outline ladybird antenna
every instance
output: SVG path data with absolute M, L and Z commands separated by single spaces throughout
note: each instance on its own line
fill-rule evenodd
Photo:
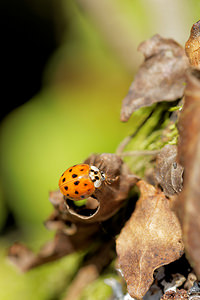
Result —
M 100 159 L 100 162 L 98 164 L 98 168 L 101 170 L 105 168 L 105 163 L 103 159 Z

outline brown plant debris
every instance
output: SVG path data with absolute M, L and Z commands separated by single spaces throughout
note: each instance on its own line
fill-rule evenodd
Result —
M 78 224 L 76 223 L 94 223 L 106 220 L 115 214 L 121 207 L 126 200 L 131 189 L 138 180 L 138 177 L 131 173 L 130 172 L 127 166 L 118 155 L 108 153 L 104 153 L 99 155 L 95 154 L 92 155 L 83 162 L 87 164 L 96 166 L 103 171 L 108 179 L 109 183 L 103 183 L 101 187 L 95 191 L 93 197 L 88 197 L 86 203 L 81 206 L 77 206 L 73 201 L 62 195 L 60 191 L 55 191 L 50 193 L 50 200 L 55 209 L 53 215 L 45 222 L 49 229 L 61 229 L 69 235 L 69 231 L 73 231 L 75 226 L 70 223 Z
M 96 233 L 98 232 L 99 227 L 98 223 L 92 226 L 80 224 L 77 228 L 76 234 L 68 236 L 67 234 L 59 230 L 56 234 L 53 240 L 45 244 L 37 254 L 34 253 L 24 245 L 19 243 L 15 243 L 9 248 L 8 255 L 10 261 L 19 269 L 23 272 L 25 272 L 31 269 L 52 261 L 54 261 L 64 256 L 72 253 L 81 249 L 83 249 L 91 243 L 95 238 Z
M 160 185 L 162 187 L 163 191 L 166 196 L 171 196 L 177 193 L 180 193 L 182 189 L 183 175 L 183 168 L 177 161 L 177 149 L 176 145 L 165 145 L 157 156 L 156 162 L 155 177 L 156 183 Z
M 133 112 L 141 107 L 150 106 L 154 103 L 164 101 L 173 101 L 182 97 L 183 96 L 185 79 L 185 72 L 188 67 L 188 61 L 183 48 L 176 42 L 172 39 L 165 39 L 157 34 L 150 39 L 140 44 L 138 50 L 144 54 L 145 60 L 138 71 L 127 95 L 123 101 L 121 113 L 121 120 L 127 122 Z
M 182 256 L 183 252 L 182 234 L 179 222 L 173 211 L 171 211 L 169 201 L 164 194 L 150 185 L 143 181 L 139 181 L 137 184 L 140 190 L 141 194 L 140 198 L 136 204 L 136 208 L 131 217 L 122 230 L 116 242 L 116 248 L 119 261 L 119 266 L 127 283 L 128 291 L 132 298 L 141 299 L 148 290 L 153 281 L 153 274 L 156 269 L 160 267 L 176 260 Z
M 182 274 L 178 273 L 174 274 L 173 273 L 171 277 L 173 278 L 170 282 L 166 282 L 165 279 L 160 283 L 164 286 L 164 292 L 171 290 L 172 290 L 176 291 L 178 287 L 182 286 L 183 284 L 186 280 L 186 279 Z
M 161 299 L 162 300 L 185 300 L 189 299 L 189 298 L 187 293 L 188 292 L 183 289 L 179 290 L 175 291 L 177 292 L 171 290 L 167 291 L 163 296 Z
M 185 45 L 185 50 L 190 62 L 191 66 L 198 68 L 200 67 L 200 20 L 194 24 L 193 25 L 191 29 L 190 37 L 189 38 Z
M 84 163 L 96 166 L 102 170 L 106 175 L 110 184 L 102 184 L 101 188 L 96 190 L 94 194 L 96 201 L 93 197 L 89 197 L 85 206 L 79 208 L 73 204 L 75 203 L 65 197 L 65 202 L 68 212 L 72 215 L 75 220 L 84 220 L 85 223 L 92 223 L 107 220 L 117 212 L 123 204 L 127 198 L 130 190 L 135 184 L 138 180 L 138 177 L 130 173 L 130 172 L 127 166 L 118 155 L 108 153 L 104 153 L 100 155 L 93 155 L 86 159 Z
M 100 233 L 101 229 L 100 222 L 107 220 L 113 216 L 122 206 L 126 200 L 130 190 L 137 180 L 138 180 L 136 176 L 130 173 L 127 167 L 123 162 L 120 157 L 114 154 L 105 153 L 100 155 L 92 155 L 84 162 L 90 164 L 97 166 L 101 165 L 102 170 L 105 171 L 106 175 L 110 180 L 110 184 L 102 185 L 102 188 L 95 193 L 95 198 L 91 197 L 88 198 L 86 204 L 80 207 L 76 206 L 73 201 L 68 199 L 62 195 L 60 191 L 50 192 L 50 200 L 54 207 L 54 210 L 52 214 L 45 223 L 46 227 L 51 230 L 56 230 L 56 234 L 54 239 L 43 246 L 37 255 L 20 243 L 15 243 L 9 250 L 8 255 L 10 259 L 17 267 L 23 271 L 26 271 L 32 268 L 60 258 L 73 252 L 87 247 L 93 242 L 102 237 Z
M 189 273 L 186 281 L 184 285 L 184 289 L 189 290 L 191 289 L 194 284 L 194 283 L 197 279 L 196 275 L 192 272 L 190 273 Z
M 196 70 L 191 70 L 187 75 L 187 84 L 185 94 L 185 101 L 178 125 L 179 130 L 178 157 L 179 162 L 184 168 L 184 185 L 183 190 L 178 199 L 178 211 L 183 230 L 183 235 L 187 256 L 199 280 L 200 277 L 200 204 L 200 71 Z
M 196 281 L 195 281 L 193 285 L 188 292 L 189 295 L 200 296 L 200 282 Z

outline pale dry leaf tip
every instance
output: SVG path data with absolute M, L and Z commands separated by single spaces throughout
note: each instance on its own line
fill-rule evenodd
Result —
M 195 276 L 194 272 L 190 272 L 192 273 L 189 273 L 186 281 L 184 285 L 184 289 L 189 290 L 191 289 L 194 284 L 194 283 L 197 279 L 196 274 Z
M 187 56 L 188 56 L 191 66 L 199 69 L 200 67 L 200 19 L 198 22 L 194 23 L 191 29 L 190 36 L 188 40 L 185 45 L 185 51 Z

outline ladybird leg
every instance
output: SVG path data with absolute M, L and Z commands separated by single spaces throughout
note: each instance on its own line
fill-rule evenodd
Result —
M 97 197 L 93 194 L 89 197 L 91 197 L 95 199 L 97 199 Z
M 99 163 L 97 165 L 98 169 L 103 170 L 106 166 L 105 167 L 105 162 L 101 159 Z
M 120 176 L 119 175 L 117 176 L 113 179 L 109 179 L 109 178 L 106 179 L 106 183 L 109 185 L 116 182 L 120 179 Z
M 102 159 L 98 162 L 97 166 L 100 171 L 104 171 L 102 172 L 106 174 L 107 173 L 109 169 L 104 160 Z

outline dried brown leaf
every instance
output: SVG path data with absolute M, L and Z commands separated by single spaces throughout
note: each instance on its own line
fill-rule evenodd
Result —
M 154 270 L 160 267 L 178 259 L 183 253 L 182 235 L 179 221 L 172 210 L 171 212 L 169 200 L 165 197 L 163 193 L 143 181 L 139 181 L 137 184 L 141 192 L 141 196 L 136 205 L 136 208 L 131 217 L 122 230 L 117 240 L 117 252 L 119 260 L 119 266 L 126 280 L 129 294 L 134 298 L 141 299 L 148 290 L 153 281 L 153 274 Z
M 150 106 L 154 103 L 164 101 L 173 101 L 183 96 L 185 79 L 185 72 L 188 67 L 188 60 L 182 47 L 172 39 L 164 39 L 159 34 L 144 42 L 139 46 L 138 50 L 144 54 L 145 60 L 135 77 L 128 94 L 123 101 L 121 113 L 121 120 L 127 122 L 133 112 L 141 107 Z
M 175 194 L 180 192 L 182 190 L 183 174 L 183 167 L 179 164 L 177 162 L 177 147 L 174 145 L 165 145 L 157 156 L 156 162 L 155 177 L 156 183 L 161 185 L 160 186 L 162 187 L 163 191 L 166 196 L 171 196 Z
M 11 262 L 19 269 L 23 272 L 27 271 L 31 269 L 52 261 L 54 261 L 64 256 L 74 252 L 78 250 L 83 249 L 87 246 L 94 240 L 97 233 L 99 229 L 99 224 L 93 224 L 93 226 L 89 226 L 88 224 L 78 224 L 76 233 L 73 235 L 68 235 L 62 231 L 58 230 L 53 240 L 45 244 L 37 254 L 34 253 L 24 245 L 20 243 L 15 243 L 9 248 L 8 253 L 8 257 Z
M 101 188 L 96 190 L 94 196 L 95 194 L 96 199 L 89 197 L 85 206 L 81 207 L 77 207 L 74 202 L 69 199 L 65 199 L 68 212 L 70 214 L 74 217 L 74 220 L 81 220 L 87 223 L 92 223 L 107 220 L 112 216 L 120 209 L 124 202 L 127 198 L 131 188 L 132 188 L 139 179 L 135 175 L 131 174 L 129 170 L 120 157 L 115 154 L 105 153 L 99 155 L 93 155 L 86 159 L 84 163 L 90 164 L 98 167 L 101 166 L 101 170 L 104 171 L 111 184 L 102 184 Z
M 199 21 L 192 25 L 190 36 L 185 46 L 185 50 L 190 62 L 191 66 L 198 68 L 200 67 L 200 21 Z
M 183 190 L 178 199 L 178 210 L 183 229 L 183 234 L 186 251 L 187 256 L 197 275 L 200 279 L 200 208 L 200 71 L 196 70 L 188 72 L 187 83 L 185 94 L 185 101 L 178 125 L 180 135 L 178 147 L 178 157 L 179 161 L 184 168 L 184 185 Z
M 185 300 L 189 299 L 189 298 L 187 293 L 188 292 L 183 289 L 179 290 L 175 291 L 177 292 L 171 290 L 166 292 L 161 299 L 162 300 Z
M 89 197 L 86 204 L 80 207 L 76 206 L 73 201 L 66 198 L 58 191 L 50 192 L 50 200 L 55 209 L 51 216 L 46 220 L 45 225 L 48 229 L 57 231 L 54 239 L 42 247 L 38 254 L 35 254 L 24 246 L 18 243 L 14 244 L 9 250 L 8 255 L 10 259 L 17 267 L 23 271 L 26 271 L 32 268 L 57 259 L 78 250 L 85 248 L 94 241 L 100 231 L 100 221 L 105 221 L 115 214 L 121 207 L 128 196 L 130 190 L 137 180 L 137 177 L 130 173 L 128 169 L 119 156 L 112 154 L 105 153 L 100 155 L 93 155 L 84 162 L 98 167 L 100 163 L 103 170 L 111 182 L 110 184 L 102 184 L 102 188 L 95 193 L 95 198 Z

